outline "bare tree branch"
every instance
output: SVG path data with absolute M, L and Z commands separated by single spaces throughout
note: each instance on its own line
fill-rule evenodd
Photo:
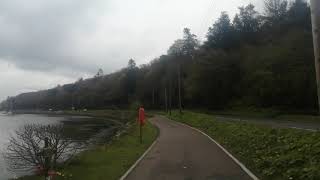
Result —
M 62 163 L 66 162 L 76 154 L 79 150 L 83 149 L 83 143 L 79 141 L 73 141 L 72 139 L 64 137 L 64 129 L 62 125 L 43 125 L 33 124 L 31 125 L 26 125 L 16 131 L 14 135 L 10 137 L 9 141 L 4 157 L 7 162 L 9 170 L 14 172 L 21 171 L 27 171 L 36 170 L 36 167 L 41 167 L 45 170 L 44 175 L 46 175 L 48 170 L 52 170 L 56 169 L 58 163 Z M 47 141 L 47 146 L 45 146 Z

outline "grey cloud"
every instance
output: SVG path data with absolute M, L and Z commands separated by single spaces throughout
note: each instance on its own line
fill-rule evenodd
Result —
M 124 65 L 129 58 L 136 58 L 140 62 L 145 62 L 165 52 L 167 47 L 176 39 L 180 37 L 182 28 L 188 26 L 197 31 L 201 25 L 197 22 L 202 19 L 201 13 L 211 7 L 211 0 L 203 0 L 198 2 L 181 0 L 139 0 L 135 1 L 127 0 L 44 0 L 0 0 L 0 58 L 5 59 L 15 64 L 18 68 L 41 71 L 66 71 L 70 70 L 87 73 L 93 73 L 100 67 L 109 72 Z M 230 6 L 240 5 L 239 0 L 232 0 L 228 2 L 215 2 L 215 8 L 221 6 L 221 11 Z M 197 33 L 207 31 L 203 29 Z M 244 0 L 245 4 L 249 0 Z
M 0 3 L 0 57 L 9 60 L 14 63 L 19 67 L 24 69 L 41 70 L 45 71 L 54 69 L 59 67 L 70 67 L 82 71 L 92 71 L 93 69 L 89 67 L 83 67 L 80 62 L 76 62 L 68 51 L 68 46 L 72 44 L 70 37 L 73 37 L 73 32 L 83 31 L 90 32 L 91 27 L 94 27 L 94 22 L 91 16 L 90 8 L 103 4 L 102 1 L 85 1 L 73 0 L 69 1 L 61 0 L 50 1 L 34 0 L 25 1 L 15 0 L 2 0 Z

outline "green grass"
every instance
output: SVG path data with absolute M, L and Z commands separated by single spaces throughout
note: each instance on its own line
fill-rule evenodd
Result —
M 275 118 L 275 119 L 280 120 L 289 120 L 294 122 L 298 122 L 315 123 L 320 123 L 320 116 L 308 115 L 292 115 L 282 114 L 284 115 L 280 115 Z
M 54 179 L 59 180 L 65 179 L 88 180 L 104 180 L 106 179 L 111 180 L 115 180 L 120 178 L 130 167 L 145 151 L 153 142 L 156 138 L 158 134 L 158 129 L 149 123 L 147 123 L 143 128 L 144 135 L 142 144 L 140 144 L 139 137 L 139 129 L 137 125 L 133 125 L 127 132 L 116 138 L 109 144 L 98 146 L 94 149 L 86 151 L 80 154 L 67 166 L 66 166 L 60 171 L 63 175 L 59 176 Z M 37 177 L 25 177 L 20 179 L 24 180 L 44 179 Z
M 180 116 L 178 112 L 175 110 L 170 118 L 187 124 L 202 130 L 212 137 L 220 143 L 241 161 L 261 179 L 301 179 L 305 180 L 320 179 L 320 132 L 311 132 L 299 130 L 287 129 L 275 129 L 267 126 L 251 124 L 244 122 L 223 122 L 214 120 L 213 116 L 205 114 L 189 112 L 185 112 Z
M 195 112 L 208 114 L 234 117 L 246 119 L 259 120 L 274 120 L 279 122 L 283 121 L 287 122 L 289 121 L 293 122 L 308 123 L 320 123 L 320 116 L 317 116 L 315 112 L 311 111 L 293 111 L 279 110 L 271 108 L 265 109 L 267 108 L 260 108 L 248 107 L 246 108 L 242 107 L 234 108 L 236 107 L 228 109 L 218 111 L 202 110 L 204 109 L 194 110 L 191 111 Z
M 208 111 L 208 114 L 214 114 L 225 115 L 241 117 L 254 118 L 272 118 L 276 117 L 281 114 L 284 114 L 281 111 L 273 109 L 261 109 L 246 107 L 248 108 L 234 108 L 218 111 Z

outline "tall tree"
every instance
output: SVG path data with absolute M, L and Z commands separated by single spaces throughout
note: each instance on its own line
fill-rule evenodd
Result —
M 252 43 L 257 41 L 256 37 L 256 33 L 259 31 L 260 27 L 261 20 L 260 20 L 258 12 L 255 9 L 254 5 L 250 4 L 244 7 L 239 7 L 239 13 L 235 15 L 234 22 L 233 20 L 233 25 L 235 29 L 238 34 L 238 38 L 243 42 L 248 42 Z
M 128 67 L 127 65 L 128 69 L 132 69 L 131 70 L 136 68 L 136 64 L 134 60 L 132 59 L 131 58 L 128 62 Z
M 197 48 L 199 47 L 199 42 L 196 35 L 192 34 L 189 28 L 184 28 L 183 33 L 183 39 L 178 39 L 169 47 L 168 52 L 167 50 L 168 55 L 181 56 L 192 56 Z
M 181 56 L 183 55 L 183 51 L 184 41 L 183 39 L 178 39 L 174 41 L 174 42 L 169 48 L 167 52 L 168 55 Z
M 132 59 L 131 58 L 128 62 L 127 70 L 126 75 L 126 84 L 125 88 L 127 92 L 128 102 L 133 101 L 133 96 L 135 95 L 137 76 L 137 69 L 135 61 Z
M 97 73 L 94 77 L 96 78 L 101 77 L 104 75 L 103 71 L 100 67 Z
M 189 28 L 184 28 L 183 32 L 184 34 L 183 38 L 183 42 L 184 42 L 182 47 L 183 53 L 183 55 L 190 56 L 192 56 L 197 48 L 198 48 L 199 44 L 199 40 L 198 42 L 197 37 L 195 34 L 192 34 Z
M 228 49 L 234 46 L 235 45 L 234 38 L 234 30 L 232 25 L 230 21 L 229 15 L 225 12 L 222 12 L 219 19 L 214 23 L 212 27 L 210 27 L 208 32 L 207 35 L 207 41 L 205 42 L 205 46 L 213 48 L 217 48 Z
M 289 23 L 297 27 L 302 27 L 306 29 L 311 30 L 311 16 L 310 9 L 308 3 L 304 0 L 294 0 L 294 1 L 291 5 L 288 12 L 289 19 Z
M 287 14 L 288 6 L 288 1 L 286 0 L 265 0 L 264 5 L 265 3 L 265 9 L 264 7 L 265 13 L 265 18 L 268 24 L 273 25 L 277 23 L 281 23 L 285 18 Z

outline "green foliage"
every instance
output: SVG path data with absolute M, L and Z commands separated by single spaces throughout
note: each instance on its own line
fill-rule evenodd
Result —
M 196 35 L 192 34 L 189 28 L 184 28 L 183 32 L 184 34 L 184 35 L 183 39 L 179 39 L 174 42 L 170 47 L 168 50 L 168 55 L 179 56 L 191 56 L 198 47 L 199 45 Z
M 129 108 L 131 108 L 129 109 L 135 112 L 138 112 L 139 108 L 143 105 L 138 101 L 135 101 L 131 103 Z
M 261 26 L 262 22 L 259 14 L 255 9 L 255 8 L 252 4 L 248 4 L 250 5 L 239 7 L 239 13 L 236 14 L 233 21 L 233 27 L 235 31 L 234 34 L 236 42 L 234 42 L 240 44 L 238 45 L 247 44 L 256 44 L 260 41 L 259 36 L 258 36 L 261 31 Z
M 266 0 L 265 3 L 265 18 L 269 26 L 270 25 L 274 25 L 282 21 L 286 18 L 288 5 L 288 1 L 286 0 Z
M 235 34 L 235 30 L 230 21 L 229 15 L 225 12 L 222 12 L 220 18 L 214 23 L 212 27 L 210 27 L 207 35 L 207 39 L 208 39 L 205 44 L 205 46 L 210 47 L 217 48 L 228 49 L 232 47 L 234 47 Z
M 236 94 L 235 88 L 238 84 L 240 75 L 240 68 L 238 63 L 236 55 L 227 54 L 222 51 L 216 51 L 212 50 L 210 51 L 206 51 L 198 55 L 196 61 L 198 62 L 193 65 L 193 73 L 189 75 L 186 81 L 185 90 L 185 94 L 188 99 L 195 107 L 200 106 L 204 106 L 210 108 L 225 106 L 233 98 L 235 98 Z
M 202 114 L 189 112 L 185 112 L 180 116 L 178 112 L 174 112 L 170 118 L 193 126 L 202 130 L 215 139 L 225 147 L 245 164 L 248 168 L 252 170 L 263 179 L 306 179 L 315 180 L 320 178 L 320 145 L 319 141 L 320 137 L 320 132 L 311 132 L 299 130 L 287 129 L 276 129 L 265 126 L 251 124 L 243 122 L 228 122 L 216 121 L 213 116 Z

